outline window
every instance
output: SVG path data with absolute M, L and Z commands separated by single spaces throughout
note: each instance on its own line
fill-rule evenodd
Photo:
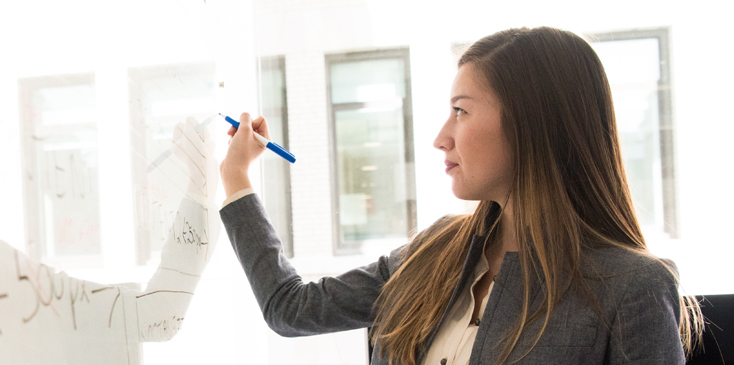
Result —
M 671 238 L 679 238 L 676 181 L 676 152 L 672 112 L 669 43 L 669 28 L 595 34 L 591 35 L 592 45 L 602 61 L 612 89 L 618 130 L 626 172 L 639 221 L 646 235 L 664 234 Z
M 402 244 L 416 226 L 416 211 L 409 54 L 407 49 L 379 51 L 351 53 L 326 56 L 326 63 L 332 155 L 332 193 L 334 208 L 339 221 L 335 225 L 336 253 L 358 253 L 365 244 Z
M 282 241 L 286 257 L 293 257 L 293 237 L 291 203 L 290 163 L 279 156 L 271 153 L 266 153 L 261 156 L 263 160 L 263 202 L 273 225 Z M 267 120 L 271 138 L 286 149 L 289 149 L 288 136 L 288 114 L 285 75 L 285 61 L 283 57 L 270 57 L 260 59 L 261 103 L 262 114 Z
M 101 258 L 100 231 L 97 135 L 94 74 L 74 74 L 19 79 L 20 118 L 22 138 L 23 178 L 26 212 L 26 229 L 29 256 L 53 264 L 70 261 L 84 263 L 89 261 L 93 264 Z

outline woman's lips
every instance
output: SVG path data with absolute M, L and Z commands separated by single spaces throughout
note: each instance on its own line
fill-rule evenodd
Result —
M 446 168 L 445 172 L 448 174 L 450 170 L 451 170 L 457 166 L 459 165 L 455 163 L 450 161 L 445 161 Z

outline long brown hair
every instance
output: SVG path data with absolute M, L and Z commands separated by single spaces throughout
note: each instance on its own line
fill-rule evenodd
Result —
M 589 44 L 573 33 L 546 27 L 531 29 L 511 29 L 493 34 L 474 43 L 459 60 L 459 67 L 471 64 L 483 84 L 501 101 L 502 127 L 512 149 L 514 177 L 510 198 L 514 203 L 513 216 L 525 291 L 521 315 L 516 324 L 506 335 L 499 362 L 506 361 L 528 324 L 543 317 L 545 322 L 536 340 L 542 335 L 551 313 L 569 286 L 560 284 L 571 273 L 570 281 L 587 294 L 581 271 L 583 248 L 592 245 L 612 245 L 650 256 L 634 212 L 621 155 L 610 88 L 601 62 Z M 377 314 L 372 336 L 382 356 L 389 352 L 390 364 L 414 365 L 417 351 L 426 351 L 427 342 L 449 302 L 452 291 L 459 279 L 472 235 L 485 234 L 489 245 L 497 235 L 496 222 L 493 227 L 486 227 L 485 219 L 493 202 L 482 201 L 473 214 L 454 217 L 437 223 L 414 240 L 403 264 L 385 285 L 376 304 Z M 692 339 L 699 332 L 700 311 L 696 301 L 682 296 L 680 330 L 686 352 L 690 351 Z M 538 276 L 544 279 L 544 302 L 534 310 L 529 309 L 530 283 Z

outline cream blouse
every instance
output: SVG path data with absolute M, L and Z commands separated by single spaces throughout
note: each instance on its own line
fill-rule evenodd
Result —
M 221 209 L 222 209 L 226 206 L 232 202 L 237 200 L 245 196 L 255 193 L 254 189 L 252 188 L 247 188 L 236 192 L 230 196 L 226 198 L 222 205 Z
M 488 270 L 488 263 L 483 254 L 474 271 L 474 280 L 466 285 L 458 299 L 451 309 L 421 365 L 468 365 L 480 320 L 475 323 L 470 322 L 474 311 L 475 303 L 473 288 Z M 486 295 L 482 300 L 480 310 L 480 318 L 484 312 L 490 294 L 494 284 L 492 281 Z

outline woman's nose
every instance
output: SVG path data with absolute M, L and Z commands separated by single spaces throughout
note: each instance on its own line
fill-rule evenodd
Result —
M 448 130 L 448 120 L 443 126 L 435 139 L 433 144 L 434 148 L 444 151 L 448 151 L 454 148 L 453 139 Z

